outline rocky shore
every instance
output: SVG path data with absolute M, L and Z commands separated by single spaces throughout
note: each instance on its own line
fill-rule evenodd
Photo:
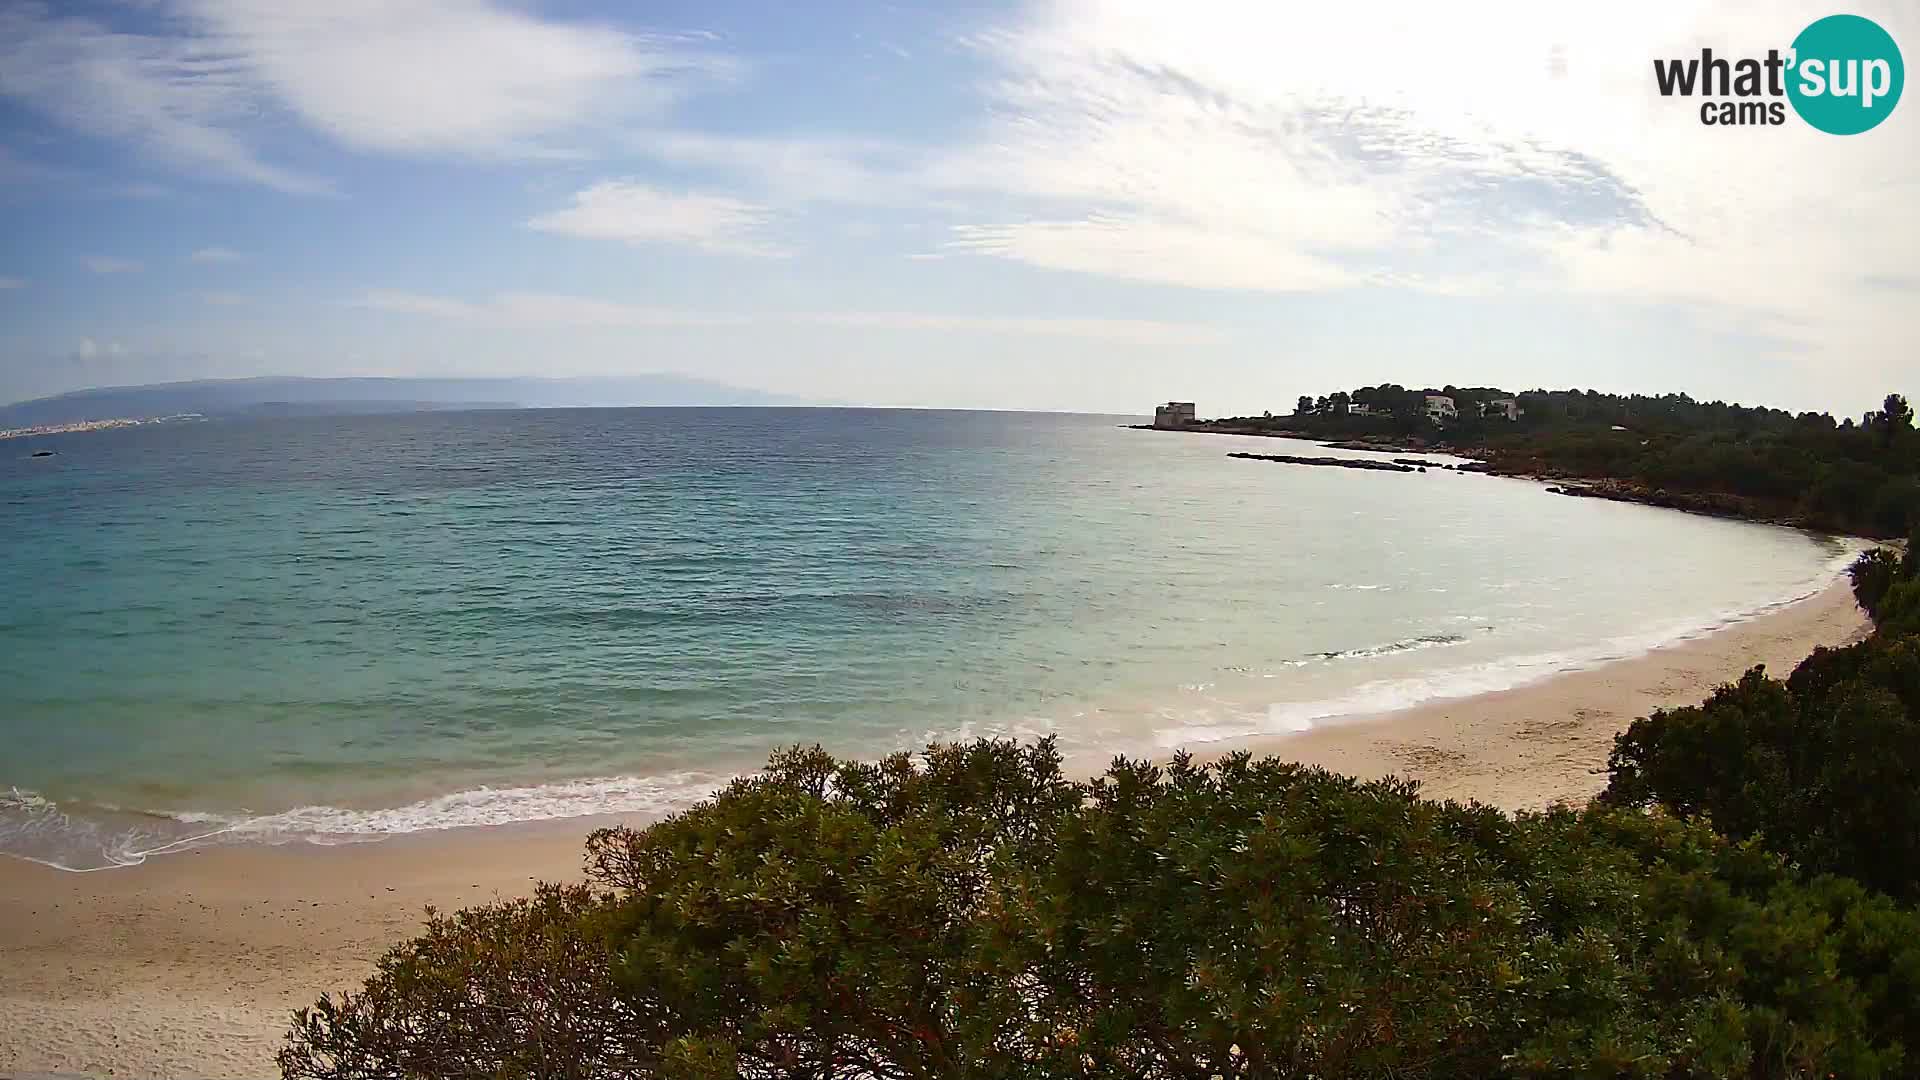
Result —
M 1612 479 L 1567 481 L 1547 487 L 1548 493 L 1576 497 L 1605 499 L 1611 501 L 1639 503 L 1712 516 L 1792 526 L 1800 524 L 1791 515 L 1779 513 L 1757 500 L 1729 494 L 1667 491 L 1631 481 Z
M 1425 468 L 1417 468 L 1413 465 L 1367 459 L 1353 459 L 1329 457 L 1309 457 L 1285 455 L 1271 455 L 1238 452 L 1228 454 L 1229 458 L 1246 459 L 1312 466 L 1323 466 L 1365 470 L 1410 473 L 1418 471 L 1424 472 Z
M 1628 479 L 1580 476 L 1556 469 L 1533 457 L 1480 448 L 1455 448 L 1447 444 L 1425 445 L 1416 440 L 1411 444 L 1375 436 L 1329 442 L 1299 431 L 1204 423 L 1181 428 L 1154 428 L 1149 425 L 1135 425 L 1142 430 L 1163 430 L 1300 439 L 1328 448 L 1385 453 L 1441 453 L 1474 459 L 1458 465 L 1398 457 L 1389 462 L 1315 456 L 1275 455 L 1235 452 L 1228 457 L 1292 464 L 1398 472 L 1448 471 L 1480 473 L 1531 480 L 1547 484 L 1547 493 L 1637 503 L 1711 516 L 1795 527 L 1810 527 L 1787 507 L 1740 495 L 1666 490 Z

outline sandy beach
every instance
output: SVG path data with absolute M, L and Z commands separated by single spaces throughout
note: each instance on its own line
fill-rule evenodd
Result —
M 571 822 L 457 831 L 340 847 L 217 848 L 156 858 L 136 867 L 77 875 L 0 857 L 0 1071 L 52 1071 L 128 1077 L 267 1078 L 290 1012 L 325 991 L 357 985 L 379 953 L 420 924 L 424 906 L 454 907 L 522 893 L 535 881 L 578 875 L 582 837 L 595 822 Z M 1708 635 L 1639 657 L 1493 694 L 1442 702 L 1246 744 L 1252 748 L 1367 777 L 1391 773 L 1419 779 L 1432 797 L 1482 800 L 1511 810 L 1586 799 L 1603 787 L 1605 759 L 1614 733 L 1653 709 L 1696 702 L 1757 662 L 1782 675 L 1815 646 L 1845 644 L 1866 632 L 1865 620 L 1842 580 L 1809 599 Z

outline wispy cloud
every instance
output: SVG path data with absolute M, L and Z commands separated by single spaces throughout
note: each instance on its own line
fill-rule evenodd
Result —
M 0 95 L 23 101 L 53 119 L 83 134 L 126 141 L 164 163 L 291 192 L 312 193 L 328 189 L 323 180 L 265 161 L 241 134 L 253 121 L 260 102 L 242 61 L 194 37 L 120 33 L 91 18 L 55 15 L 45 4 L 27 3 L 0 9 Z
M 733 79 L 741 66 L 698 38 L 637 34 L 603 25 L 563 22 L 489 0 L 421 0 L 399 5 L 360 3 L 290 5 L 272 0 L 156 0 L 138 32 L 96 18 L 64 14 L 44 3 L 28 2 L 0 8 L 0 95 L 18 100 L 78 132 L 128 142 L 169 165 L 294 193 L 329 193 L 331 181 L 264 156 L 274 128 L 292 119 L 350 149 L 387 153 L 531 158 L 573 154 L 606 142 L 620 125 L 656 123 L 670 106 L 692 90 Z
M 1144 0 L 1039 0 L 968 43 L 992 68 L 985 125 L 913 160 L 836 151 L 805 169 L 826 192 L 890 185 L 957 208 L 949 239 L 930 254 L 1007 260 L 1045 269 L 1205 290 L 1284 292 L 1380 287 L 1455 295 L 1603 296 L 1690 314 L 1698 324 L 1778 339 L 1853 368 L 1911 351 L 1910 337 L 1872 282 L 1905 272 L 1920 214 L 1909 194 L 1920 186 L 1920 128 L 1888 126 L 1869 138 L 1829 139 L 1797 126 L 1706 131 L 1693 111 L 1656 95 L 1646 59 L 1696 49 L 1703 40 L 1765 45 L 1788 39 L 1807 17 L 1783 1 L 1704 10 L 1655 0 L 1628 0 L 1628 9 L 1492 2 L 1475 15 L 1445 6 L 1405 9 L 1399 33 L 1382 38 L 1376 12 L 1362 5 L 1297 9 L 1204 0 L 1174 8 Z
M 926 149 L 898 140 L 817 134 L 770 134 L 748 135 L 670 130 L 650 130 L 637 133 L 628 140 L 629 150 L 674 168 L 723 173 L 743 189 L 787 205 L 822 202 L 862 205 L 924 205 L 931 194 L 913 175 Z
M 120 357 L 126 354 L 126 348 L 119 342 L 112 342 L 102 345 L 90 338 L 81 338 L 75 350 L 75 356 L 81 359 L 93 359 L 99 357 Z
M 94 273 L 103 275 L 139 272 L 143 265 L 137 261 L 124 258 L 111 256 L 94 255 L 82 257 L 80 261 L 88 269 Z
M 888 311 L 810 313 L 795 317 L 795 321 L 815 325 L 942 333 L 964 333 L 1084 339 L 1119 344 L 1171 346 L 1196 346 L 1224 344 L 1231 337 L 1219 328 L 1202 324 L 1123 318 L 1023 317 L 960 315 Z
M 447 297 L 393 290 L 374 290 L 363 295 L 355 304 L 370 309 L 450 320 L 527 327 L 558 326 L 587 327 L 610 327 L 738 325 L 751 321 L 749 316 L 680 311 L 555 294 L 516 292 L 499 293 L 488 301 L 474 302 Z
M 711 52 L 708 41 L 636 34 L 607 26 L 545 19 L 518 6 L 481 0 L 420 0 L 398 5 L 359 3 L 291 5 L 273 0 L 182 0 L 182 7 L 209 41 L 239 57 L 249 75 L 303 120 L 345 145 L 365 150 L 414 153 L 518 154 L 566 151 L 569 139 L 600 125 L 658 115 L 692 88 L 732 76 L 738 63 Z
M 227 263 L 241 261 L 244 257 L 240 252 L 226 247 L 212 246 L 196 250 L 188 256 L 188 261 L 196 263 Z
M 198 293 L 203 302 L 211 305 L 222 306 L 234 306 L 246 303 L 248 299 L 245 295 L 237 292 L 218 290 L 209 290 Z
M 762 257 L 783 257 L 792 253 L 762 235 L 772 216 L 770 207 L 725 195 L 668 191 L 635 181 L 603 181 L 576 194 L 570 207 L 536 216 L 526 224 L 535 230 L 638 245 L 659 244 L 681 246 L 716 254 Z
M 446 298 L 395 290 L 371 290 L 356 301 L 356 306 L 382 311 L 458 320 L 478 319 L 484 309 L 465 302 Z
M 1175 346 L 1222 344 L 1229 336 L 1216 327 L 1200 324 L 1124 318 L 1020 317 L 905 311 L 849 311 L 738 313 L 670 309 L 558 294 L 508 292 L 480 302 L 403 291 L 377 290 L 362 295 L 355 306 L 468 323 L 529 328 L 566 326 L 596 328 L 771 326 L 803 326 L 926 333 L 959 333 L 1084 339 L 1116 344 Z

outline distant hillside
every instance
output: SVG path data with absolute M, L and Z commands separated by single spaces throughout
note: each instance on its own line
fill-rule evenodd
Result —
M 138 418 L 187 413 L 210 415 L 303 415 L 423 411 L 480 408 L 675 406 L 772 406 L 808 404 L 801 400 L 680 375 L 650 374 L 637 376 L 566 379 L 502 378 L 313 378 L 275 377 L 183 382 L 83 390 L 0 407 L 0 428 L 118 418 Z

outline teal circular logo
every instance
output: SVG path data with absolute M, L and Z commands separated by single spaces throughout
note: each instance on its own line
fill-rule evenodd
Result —
M 1805 28 L 1792 42 L 1793 58 L 1786 92 L 1794 109 L 1807 123 L 1824 132 L 1840 135 L 1858 134 L 1877 126 L 1890 114 L 1901 96 L 1905 74 L 1900 51 L 1891 36 L 1874 21 L 1857 15 L 1843 14 L 1824 17 Z

